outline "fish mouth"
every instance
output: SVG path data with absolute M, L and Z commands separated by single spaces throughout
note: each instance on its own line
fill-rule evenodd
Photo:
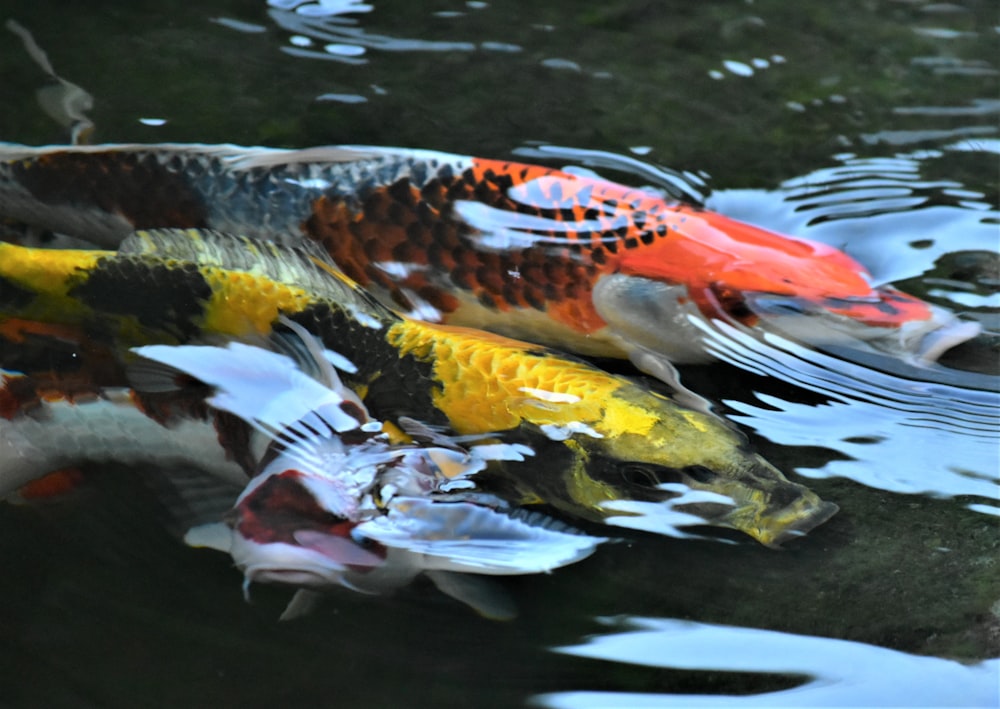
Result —
M 234 559 L 238 567 L 242 569 L 248 582 L 290 586 L 319 589 L 339 584 L 342 571 L 319 567 L 306 569 L 304 563 L 294 567 L 287 559 L 269 561 L 260 559 L 258 552 L 244 557 L 234 554 Z
M 760 324 L 764 329 L 788 335 L 794 340 L 817 347 L 836 346 L 873 350 L 919 364 L 931 364 L 949 350 L 977 336 L 982 328 L 978 323 L 961 320 L 948 310 L 925 302 L 888 286 L 872 290 L 871 297 L 843 299 L 827 298 L 815 302 L 804 299 L 763 294 L 744 294 L 745 307 L 760 318 Z
M 834 503 L 822 500 L 810 491 L 802 487 L 805 492 L 799 499 L 783 508 L 776 510 L 765 509 L 760 511 L 754 510 L 748 516 L 746 510 L 736 510 L 729 516 L 732 526 L 746 533 L 763 545 L 772 548 L 779 548 L 788 541 L 803 536 L 827 521 L 839 511 L 839 507 Z
M 695 289 L 632 275 L 616 274 L 600 278 L 591 295 L 599 315 L 607 324 L 607 333 L 625 352 L 647 351 L 677 364 L 705 362 L 713 359 L 701 328 L 691 323 L 719 319 L 748 329 L 771 332 L 811 347 L 837 346 L 853 350 L 874 351 L 919 364 L 929 364 L 954 347 L 977 336 L 979 324 L 958 319 L 952 312 L 887 286 L 873 288 L 867 294 L 838 297 L 824 295 L 778 294 L 770 292 L 728 289 L 715 285 Z

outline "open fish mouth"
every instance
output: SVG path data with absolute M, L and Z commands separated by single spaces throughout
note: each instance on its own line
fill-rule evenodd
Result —
M 787 481 L 774 495 L 754 496 L 743 504 L 735 503 L 728 507 L 721 505 L 681 506 L 680 511 L 700 515 L 707 523 L 717 526 L 730 527 L 746 534 L 765 546 L 772 548 L 778 548 L 788 541 L 801 537 L 826 522 L 840 510 L 837 504 L 821 499 L 807 488 Z M 782 507 L 776 507 L 777 500 L 787 500 L 791 495 L 796 499 Z
M 829 520 L 840 509 L 836 504 L 822 499 L 806 486 L 787 480 L 782 473 L 758 456 L 754 456 L 756 465 L 728 481 L 719 480 L 715 486 L 730 498 L 730 506 L 703 505 L 700 513 L 709 523 L 738 530 L 750 536 L 766 547 L 776 548 L 788 541 L 804 535 Z
M 980 331 L 978 323 L 960 320 L 951 312 L 887 286 L 872 289 L 868 294 L 845 297 L 813 297 L 752 291 L 740 291 L 715 286 L 693 291 L 684 286 L 637 276 L 617 274 L 601 278 L 592 294 L 597 311 L 607 324 L 608 332 L 633 359 L 644 352 L 677 364 L 709 361 L 713 358 L 697 325 L 717 319 L 757 331 L 775 333 L 811 347 L 835 346 L 861 351 L 874 351 L 917 364 L 930 364 L 956 346 L 976 337 Z

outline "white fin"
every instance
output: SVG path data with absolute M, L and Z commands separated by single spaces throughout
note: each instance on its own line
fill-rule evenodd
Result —
M 257 347 L 234 342 L 225 347 L 185 345 L 181 346 L 156 345 L 134 348 L 134 352 L 143 357 L 189 375 L 217 389 L 207 402 L 215 408 L 229 412 L 262 429 L 269 435 L 307 417 L 319 417 L 336 432 L 358 429 L 360 422 L 339 408 L 346 398 L 302 372 L 291 358 Z M 130 378 L 135 389 L 155 392 L 165 378 L 174 378 L 168 369 L 157 373 L 154 367 L 130 367 Z
M 517 608 L 510 596 L 496 583 L 481 577 L 443 571 L 428 571 L 427 575 L 441 592 L 469 606 L 482 616 L 490 620 L 507 621 L 517 617 Z
M 352 401 L 364 410 L 364 404 L 358 396 L 344 385 L 336 371 L 336 367 L 348 373 L 357 373 L 357 368 L 348 358 L 329 350 L 324 349 L 322 343 L 303 326 L 282 315 L 278 320 L 291 333 L 275 332 L 272 336 L 272 342 L 280 350 L 294 360 L 301 370 L 348 400 Z
M 389 513 L 359 525 L 355 532 L 384 545 L 424 556 L 419 565 L 428 570 L 444 570 L 493 575 L 513 575 L 544 572 L 587 558 L 604 539 L 577 533 L 542 515 L 531 514 L 511 515 L 469 502 L 443 502 L 420 498 L 395 498 L 391 501 Z
M 713 416 L 712 404 L 709 400 L 694 392 L 682 384 L 679 373 L 667 356 L 639 344 L 632 343 L 628 349 L 629 359 L 637 369 L 667 384 L 672 390 L 672 398 L 680 405 Z
M 298 589 L 279 618 L 280 621 L 288 621 L 297 619 L 305 616 L 313 612 L 320 602 L 322 595 L 321 593 L 307 589 Z
M 208 548 L 227 553 L 231 552 L 233 530 L 223 522 L 214 522 L 193 527 L 184 534 L 184 543 L 193 548 Z

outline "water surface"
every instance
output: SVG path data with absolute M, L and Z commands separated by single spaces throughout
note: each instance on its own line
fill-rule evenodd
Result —
M 567 570 L 506 583 L 522 614 L 511 623 L 490 623 L 422 584 L 386 599 L 339 592 L 305 621 L 277 623 L 288 592 L 260 587 L 243 603 L 239 575 L 220 554 L 184 548 L 173 536 L 139 470 L 99 469 L 85 488 L 44 506 L 0 508 L 0 681 L 10 706 L 518 706 L 690 706 L 696 693 L 712 705 L 994 704 L 1000 639 L 996 361 L 1000 306 L 997 26 L 991 3 L 726 1 L 711 3 L 663 2 L 279 2 L 220 0 L 190 4 L 93 2 L 79 7 L 43 0 L 8 4 L 4 13 L 32 31 L 59 74 L 93 95 L 94 140 L 105 142 L 227 142 L 291 147 L 341 143 L 418 147 L 491 157 L 513 156 L 588 169 L 627 183 L 685 193 L 732 217 L 839 246 L 867 265 L 878 283 L 888 282 L 980 321 L 988 335 L 937 370 L 923 372 L 881 361 L 846 361 L 842 352 L 812 352 L 778 336 L 753 342 L 720 328 L 712 333 L 721 363 L 685 369 L 683 379 L 751 433 L 764 456 L 841 507 L 840 515 L 780 553 L 731 536 L 722 541 L 634 536 Z M 50 80 L 13 39 L 0 45 L 0 139 L 37 144 L 66 141 L 66 131 L 39 108 L 34 92 Z

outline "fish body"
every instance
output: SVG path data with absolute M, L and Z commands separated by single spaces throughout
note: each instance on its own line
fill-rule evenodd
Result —
M 236 342 L 225 347 L 152 345 L 136 349 L 141 358 L 130 375 L 138 391 L 184 389 L 193 380 L 212 391 L 205 401 L 212 408 L 238 417 L 270 440 L 247 485 L 234 502 L 212 545 L 229 552 L 247 582 L 269 582 L 322 591 L 339 585 L 373 594 L 397 589 L 421 573 L 442 574 L 509 575 L 548 571 L 587 557 L 606 539 L 581 534 L 540 515 L 520 513 L 495 497 L 476 492 L 471 479 L 492 459 L 522 459 L 532 451 L 521 445 L 462 445 L 437 434 L 434 443 L 393 443 L 354 393 L 342 384 L 326 353 L 305 329 L 287 322 L 292 332 L 271 341 L 294 342 L 293 357 Z M 202 527 L 187 536 L 195 544 L 206 536 Z M 334 361 L 353 368 L 338 352 Z M 307 372 L 298 367 L 306 360 Z
M 695 321 L 725 320 L 749 328 L 773 328 L 813 345 L 849 343 L 927 362 L 978 332 L 976 325 L 887 286 L 874 288 L 864 267 L 839 250 L 820 243 L 785 237 L 646 190 L 541 166 L 415 150 L 346 146 L 299 150 L 168 144 L 33 148 L 0 147 L 0 215 L 113 247 L 133 229 L 162 227 L 211 228 L 289 243 L 311 240 L 322 245 L 344 273 L 384 301 L 426 320 L 478 327 L 592 356 L 628 357 L 651 374 L 672 380 L 671 364 L 711 359 Z
M 483 487 L 519 504 L 544 502 L 580 518 L 620 523 L 642 513 L 621 506 L 634 500 L 653 507 L 675 500 L 680 509 L 708 523 L 738 528 L 766 544 L 777 544 L 826 520 L 837 509 L 804 487 L 790 482 L 759 456 L 748 451 L 745 437 L 717 417 L 687 408 L 633 380 L 616 376 L 540 347 L 478 331 L 417 321 L 395 314 L 311 252 L 214 233 L 166 231 L 141 233 L 127 240 L 119 252 L 33 249 L 0 243 L 0 316 L 81 328 L 116 351 L 149 344 L 182 344 L 216 338 L 255 342 L 270 335 L 280 317 L 289 319 L 356 364 L 357 371 L 342 376 L 376 418 L 394 425 L 407 417 L 463 435 L 494 434 L 507 443 L 527 445 L 548 464 L 548 472 L 532 472 L 516 461 L 498 461 L 480 475 Z M 684 499 L 678 490 L 702 491 L 702 498 Z
M 153 463 L 169 467 L 196 468 L 240 489 L 247 483 L 247 473 L 227 449 L 225 432 L 230 429 L 207 417 L 205 411 L 188 411 L 161 419 L 142 406 L 131 390 L 120 387 L 92 387 L 85 393 L 56 389 L 52 384 L 18 372 L 0 370 L 0 498 L 7 496 L 55 471 L 89 462 L 115 462 L 132 465 Z
M 523 446 L 467 445 L 435 434 L 436 445 L 393 442 L 350 389 L 343 386 L 326 355 L 305 331 L 291 324 L 292 332 L 272 339 L 276 343 L 292 342 L 295 358 L 260 347 L 231 343 L 228 347 L 155 345 L 138 349 L 139 358 L 129 369 L 132 389 L 92 387 L 90 391 L 54 396 L 60 384 L 15 373 L 0 374 L 0 480 L 7 494 L 59 466 L 110 460 L 144 468 L 151 485 L 172 492 L 164 500 L 182 526 L 186 520 L 200 523 L 185 536 L 193 546 L 202 546 L 207 527 L 213 530 L 214 546 L 228 552 L 249 583 L 279 583 L 300 589 L 325 590 L 340 586 L 369 593 L 387 593 L 427 572 L 446 591 L 493 617 L 507 617 L 504 605 L 462 590 L 477 587 L 474 581 L 449 579 L 451 574 L 508 575 L 549 571 L 589 556 L 605 538 L 584 535 L 539 514 L 520 512 L 496 497 L 476 493 L 469 479 L 494 458 L 520 459 L 532 452 Z M 233 437 L 237 419 L 250 430 Z M 214 473 L 214 481 L 193 471 Z

